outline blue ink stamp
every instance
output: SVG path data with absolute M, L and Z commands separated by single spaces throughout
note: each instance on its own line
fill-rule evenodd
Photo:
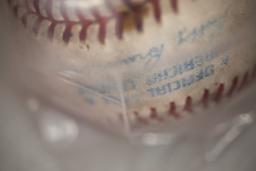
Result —
M 178 90 L 192 85 L 196 83 L 213 75 L 214 73 L 214 65 L 209 65 L 197 72 L 197 73 L 189 75 L 189 76 L 170 82 L 157 86 L 148 88 L 147 91 L 151 97 L 156 97 L 165 95 Z

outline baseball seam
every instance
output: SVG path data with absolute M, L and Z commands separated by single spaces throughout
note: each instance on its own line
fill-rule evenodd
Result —
M 159 113 L 156 107 L 152 106 L 149 109 L 149 115 L 147 116 L 142 116 L 138 111 L 134 111 L 133 114 L 135 118 L 135 123 L 138 123 L 143 125 L 147 125 L 151 123 L 159 122 L 161 123 L 166 121 L 172 118 L 175 119 L 179 119 L 183 118 L 185 113 L 191 114 L 195 113 L 196 108 L 198 107 L 204 109 L 210 108 L 209 107 L 210 103 L 220 104 L 219 103 L 225 98 L 231 98 L 235 92 L 239 92 L 248 85 L 255 80 L 256 76 L 256 67 L 255 65 L 251 71 L 247 71 L 242 75 L 238 76 L 238 75 L 234 76 L 231 83 L 229 87 L 228 87 L 223 83 L 218 83 L 217 87 L 216 89 L 212 91 L 208 88 L 202 89 L 202 95 L 199 101 L 194 101 L 193 97 L 188 95 L 184 98 L 185 102 L 183 106 L 179 107 L 178 108 L 175 101 L 171 101 L 169 104 L 169 108 L 166 114 L 160 113 L 162 114 Z
M 110 19 L 115 19 L 115 33 L 118 39 L 122 40 L 124 32 L 124 23 L 125 19 L 129 16 L 133 16 L 133 21 L 135 28 L 138 32 L 143 32 L 143 9 L 146 4 L 151 4 L 153 11 L 153 16 L 158 23 L 161 22 L 161 13 L 160 0 L 146 0 L 139 4 L 135 4 L 130 0 L 123 0 L 123 3 L 127 10 L 128 11 L 118 11 L 109 0 L 105 0 L 106 7 L 111 11 L 112 15 L 110 16 L 105 16 L 98 10 L 95 8 L 89 10 L 94 19 L 90 19 L 81 12 L 81 9 L 76 9 L 75 14 L 78 19 L 77 21 L 70 19 L 67 11 L 68 7 L 64 4 L 65 0 L 61 1 L 60 14 L 62 17 L 62 19 L 56 19 L 53 15 L 53 0 L 46 0 L 45 6 L 43 7 L 40 6 L 40 0 L 32 0 L 33 10 L 30 6 L 28 0 L 25 0 L 25 3 L 18 3 L 13 0 L 7 0 L 7 1 L 15 16 L 20 18 L 24 26 L 27 27 L 27 21 L 29 16 L 33 15 L 37 18 L 33 25 L 33 32 L 37 35 L 43 21 L 47 21 L 50 23 L 47 29 L 47 34 L 49 39 L 53 39 L 54 35 L 57 25 L 64 24 L 65 26 L 64 30 L 62 33 L 62 38 L 65 43 L 69 43 L 72 36 L 72 30 L 74 26 L 78 25 L 82 26 L 79 32 L 79 40 L 82 42 L 86 41 L 87 37 L 87 32 L 88 28 L 94 24 L 99 24 L 98 35 L 98 39 L 100 43 L 104 44 L 105 42 L 107 31 L 107 25 Z M 171 8 L 176 14 L 178 11 L 178 0 L 169 0 Z M 25 12 L 19 17 L 19 10 L 25 10 Z M 44 15 L 41 10 L 42 8 L 46 11 Z

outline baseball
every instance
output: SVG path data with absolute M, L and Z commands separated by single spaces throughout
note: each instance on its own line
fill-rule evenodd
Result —
M 67 112 L 84 118 L 91 122 L 106 126 L 121 125 L 127 125 L 131 128 L 138 126 L 142 127 L 163 122 L 173 122 L 177 119 L 188 116 L 198 108 L 204 109 L 213 104 L 220 103 L 222 99 L 230 97 L 252 78 L 255 72 L 256 60 L 256 40 L 254 36 L 256 32 L 256 2 L 251 0 L 112 0 L 8 0 L 1 3 L 2 18 L 5 23 L 2 27 L 4 45 L 3 49 L 5 56 L 9 62 L 13 82 L 19 89 Z

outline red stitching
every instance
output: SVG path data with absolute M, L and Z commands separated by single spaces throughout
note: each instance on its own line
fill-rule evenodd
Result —
M 171 102 L 169 105 L 169 110 L 168 115 L 170 116 L 174 116 L 174 118 L 179 119 L 181 116 L 180 115 L 176 110 L 176 106 L 175 102 Z
M 67 13 L 67 8 L 65 5 L 64 0 L 61 3 L 60 12 L 63 19 L 55 19 L 53 15 L 52 9 L 53 5 L 53 0 L 46 0 L 46 4 L 44 8 L 46 14 L 42 14 L 40 7 L 40 0 L 33 0 L 33 9 L 30 8 L 28 4 L 28 0 L 24 0 L 23 4 L 15 0 L 7 0 L 7 2 L 12 9 L 17 18 L 20 9 L 25 9 L 26 12 L 20 18 L 24 26 L 27 27 L 27 21 L 29 16 L 32 15 L 38 17 L 33 27 L 33 31 L 37 34 L 39 31 L 42 22 L 46 20 L 50 22 L 48 29 L 48 36 L 51 40 L 54 36 L 56 26 L 60 24 L 64 24 L 65 26 L 62 36 L 63 41 L 67 43 L 69 42 L 72 36 L 72 28 L 76 25 L 80 25 L 81 27 L 79 34 L 80 41 L 86 41 L 87 35 L 87 28 L 93 24 L 99 24 L 98 36 L 98 40 L 104 45 L 107 33 L 107 24 L 110 19 L 115 18 L 116 20 L 116 35 L 119 39 L 123 39 L 124 27 L 124 22 L 129 13 L 131 15 L 135 26 L 138 32 L 143 32 L 143 10 L 146 4 L 151 4 L 153 9 L 153 14 L 156 22 L 160 22 L 161 18 L 161 13 L 160 0 L 146 0 L 143 2 L 135 4 L 130 0 L 123 0 L 124 5 L 127 7 L 128 11 L 117 11 L 111 3 L 110 1 L 106 0 L 104 2 L 112 13 L 112 15 L 107 17 L 102 15 L 97 9 L 93 9 L 89 12 L 95 17 L 95 20 L 89 18 L 85 16 L 81 13 L 80 9 L 76 9 L 76 15 L 79 20 L 78 21 L 74 21 L 70 19 Z M 170 0 L 171 9 L 175 12 L 179 11 L 178 10 L 178 0 Z
M 161 11 L 160 7 L 159 0 L 151 0 L 151 1 L 153 8 L 154 12 L 154 16 L 157 22 L 160 22 L 161 18 Z
M 248 80 L 250 75 L 253 82 L 256 78 L 256 66 L 254 66 L 251 72 L 251 76 L 249 71 L 242 75 L 242 79 L 239 79 L 239 76 L 235 76 L 232 80 L 231 84 L 229 88 L 225 94 L 225 84 L 223 83 L 219 83 L 216 90 L 213 92 L 211 94 L 209 89 L 204 89 L 201 99 L 199 102 L 193 102 L 193 98 L 191 96 L 187 96 L 185 99 L 185 103 L 183 107 L 183 111 L 185 111 L 191 113 L 193 112 L 193 108 L 197 105 L 198 105 L 202 104 L 204 108 L 207 108 L 210 102 L 220 103 L 223 98 L 226 97 L 231 97 L 235 91 L 239 92 L 245 86 L 250 83 Z M 160 115 L 155 107 L 151 107 L 149 113 L 150 111 L 150 113 L 149 117 L 144 117 L 143 120 L 138 112 L 134 112 L 138 123 L 149 124 L 151 120 L 155 120 L 160 122 L 164 122 L 164 119 L 165 115 Z M 171 116 L 175 118 L 173 119 L 178 119 L 182 117 L 182 111 L 181 113 L 177 112 L 176 102 L 170 102 L 169 107 L 169 109 L 166 116 Z
M 234 76 L 234 80 L 233 78 L 232 83 L 227 95 L 228 95 L 228 97 L 232 96 L 232 95 L 238 84 L 239 79 L 237 75 L 235 78 Z
M 105 43 L 106 33 L 107 24 L 108 20 L 106 17 L 100 15 L 100 14 L 96 9 L 95 11 L 94 9 L 93 14 L 98 21 L 99 23 L 99 32 L 98 37 L 99 41 L 103 44 Z
M 191 96 L 187 96 L 185 101 L 184 110 L 184 111 L 191 112 L 193 111 L 192 101 L 192 97 Z
M 207 108 L 209 103 L 209 99 L 210 93 L 209 89 L 205 89 L 202 97 L 201 102 L 203 105 L 203 107 Z
M 170 0 L 171 6 L 172 6 L 174 11 L 177 13 L 178 11 L 178 0 Z
M 150 110 L 150 118 L 154 120 L 156 120 L 160 122 L 163 122 L 165 120 L 161 117 L 160 117 L 156 109 L 157 108 L 151 107 Z
M 220 102 L 223 96 L 224 90 L 225 90 L 225 86 L 222 82 L 221 84 L 219 84 L 217 89 L 216 90 L 215 96 L 214 99 L 215 102 L 218 103 Z

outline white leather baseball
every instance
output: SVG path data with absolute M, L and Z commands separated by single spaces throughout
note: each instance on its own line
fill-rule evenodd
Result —
M 205 107 L 212 102 L 219 102 L 223 96 L 229 96 L 253 75 L 253 69 L 256 63 L 256 53 L 255 49 L 256 41 L 254 37 L 256 33 L 255 20 L 255 0 L 123 0 L 54 0 L 9 0 L 7 15 L 10 27 L 5 41 L 12 42 L 12 47 L 17 47 L 16 52 L 9 50 L 8 54 L 13 59 L 22 59 L 17 65 L 13 65 L 18 82 L 30 92 L 67 111 L 84 117 L 89 120 L 105 125 L 129 123 L 130 125 L 147 124 L 161 122 L 166 120 L 171 121 L 187 112 L 193 112 L 194 106 Z M 16 18 L 11 15 L 11 10 L 16 14 Z

